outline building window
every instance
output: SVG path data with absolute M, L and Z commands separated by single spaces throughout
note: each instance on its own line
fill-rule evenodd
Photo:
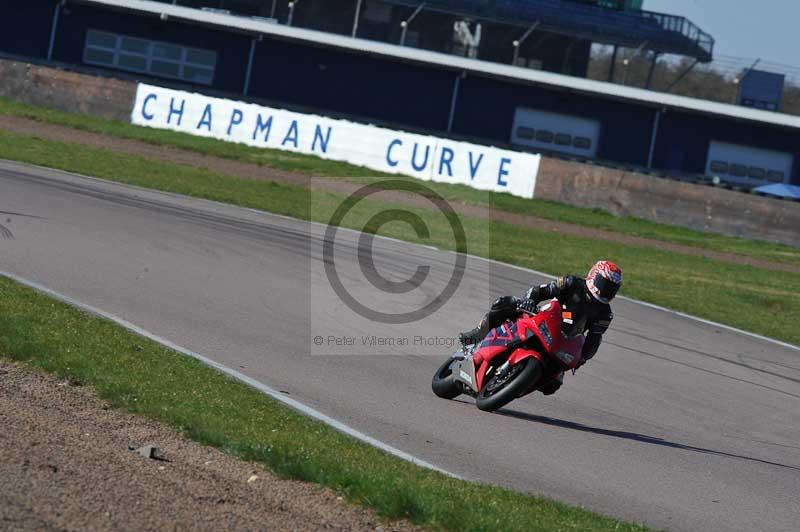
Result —
M 558 133 L 555 137 L 555 144 L 563 146 L 570 146 L 572 143 L 572 136 L 568 134 Z
M 575 136 L 573 140 L 573 146 L 579 149 L 590 150 L 592 145 L 592 140 L 587 137 L 579 137 Z
M 531 140 L 535 138 L 535 130 L 532 128 L 521 126 L 517 130 L 517 136 L 522 139 Z
M 736 177 L 746 177 L 747 173 L 747 167 L 743 165 L 737 164 L 730 164 L 729 170 L 729 174 Z
M 217 57 L 214 51 L 191 48 L 168 43 L 148 40 L 88 29 L 84 54 L 84 63 L 181 80 L 210 86 L 213 81 Z
M 781 171 L 767 169 L 755 166 L 747 167 L 743 165 L 734 163 L 729 163 L 722 161 L 715 160 L 711 162 L 709 169 L 716 175 L 728 175 L 736 177 L 746 177 L 761 181 L 783 182 L 785 178 L 785 173 Z
M 710 166 L 710 170 L 715 173 L 723 174 L 727 174 L 729 169 L 728 163 L 723 161 L 712 161 Z
M 785 173 L 781 171 L 773 170 L 769 170 L 767 173 L 767 179 L 771 181 L 780 183 L 784 182 L 785 178 Z

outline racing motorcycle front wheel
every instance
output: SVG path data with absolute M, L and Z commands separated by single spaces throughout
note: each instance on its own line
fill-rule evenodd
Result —
M 506 405 L 532 386 L 540 377 L 542 373 L 541 363 L 533 358 L 528 358 L 516 364 L 499 368 L 486 382 L 476 397 L 476 406 L 483 411 L 492 412 Z

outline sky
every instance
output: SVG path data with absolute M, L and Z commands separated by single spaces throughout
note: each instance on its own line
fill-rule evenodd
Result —
M 643 8 L 647 10 L 685 16 L 716 39 L 715 54 L 753 58 L 761 58 L 765 61 L 777 62 L 800 67 L 800 33 L 797 28 L 800 21 L 800 0 L 644 0 Z

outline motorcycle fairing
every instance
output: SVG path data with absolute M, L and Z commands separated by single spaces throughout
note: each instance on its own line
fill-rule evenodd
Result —
M 515 321 L 509 321 L 490 331 L 475 351 L 473 358 L 475 370 L 475 385 L 479 391 L 482 388 L 486 374 L 496 357 L 507 352 L 512 342 L 519 342 L 520 346 L 513 350 L 509 358 L 510 363 L 515 364 L 532 357 L 546 364 L 545 357 L 548 352 L 558 360 L 563 369 L 573 369 L 579 364 L 584 335 L 565 336 L 563 332 L 563 317 L 561 305 L 555 298 L 542 306 L 537 314 L 524 316 Z
M 529 318 L 522 318 L 515 322 L 509 321 L 490 331 L 473 355 L 473 360 L 475 368 L 475 384 L 478 391 L 482 388 L 486 375 L 494 360 L 497 356 L 507 352 L 510 344 L 514 342 L 521 342 L 530 338 L 532 334 L 525 332 L 530 329 L 526 321 L 534 322 Z M 543 362 L 542 354 L 534 350 L 517 347 L 511 354 L 509 361 L 513 364 L 520 362 L 526 358 L 533 357 Z

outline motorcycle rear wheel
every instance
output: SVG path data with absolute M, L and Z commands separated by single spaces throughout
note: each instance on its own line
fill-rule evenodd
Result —
M 448 399 L 453 399 L 463 393 L 462 384 L 456 380 L 452 372 L 451 367 L 456 360 L 452 358 L 448 358 L 437 370 L 434 375 L 432 381 L 432 389 L 435 395 L 441 398 Z
M 542 371 L 541 365 L 536 359 L 528 358 L 508 370 L 512 374 L 503 381 L 504 376 L 494 375 L 485 383 L 476 398 L 476 405 L 480 410 L 490 412 L 496 411 L 515 399 L 541 377 Z

